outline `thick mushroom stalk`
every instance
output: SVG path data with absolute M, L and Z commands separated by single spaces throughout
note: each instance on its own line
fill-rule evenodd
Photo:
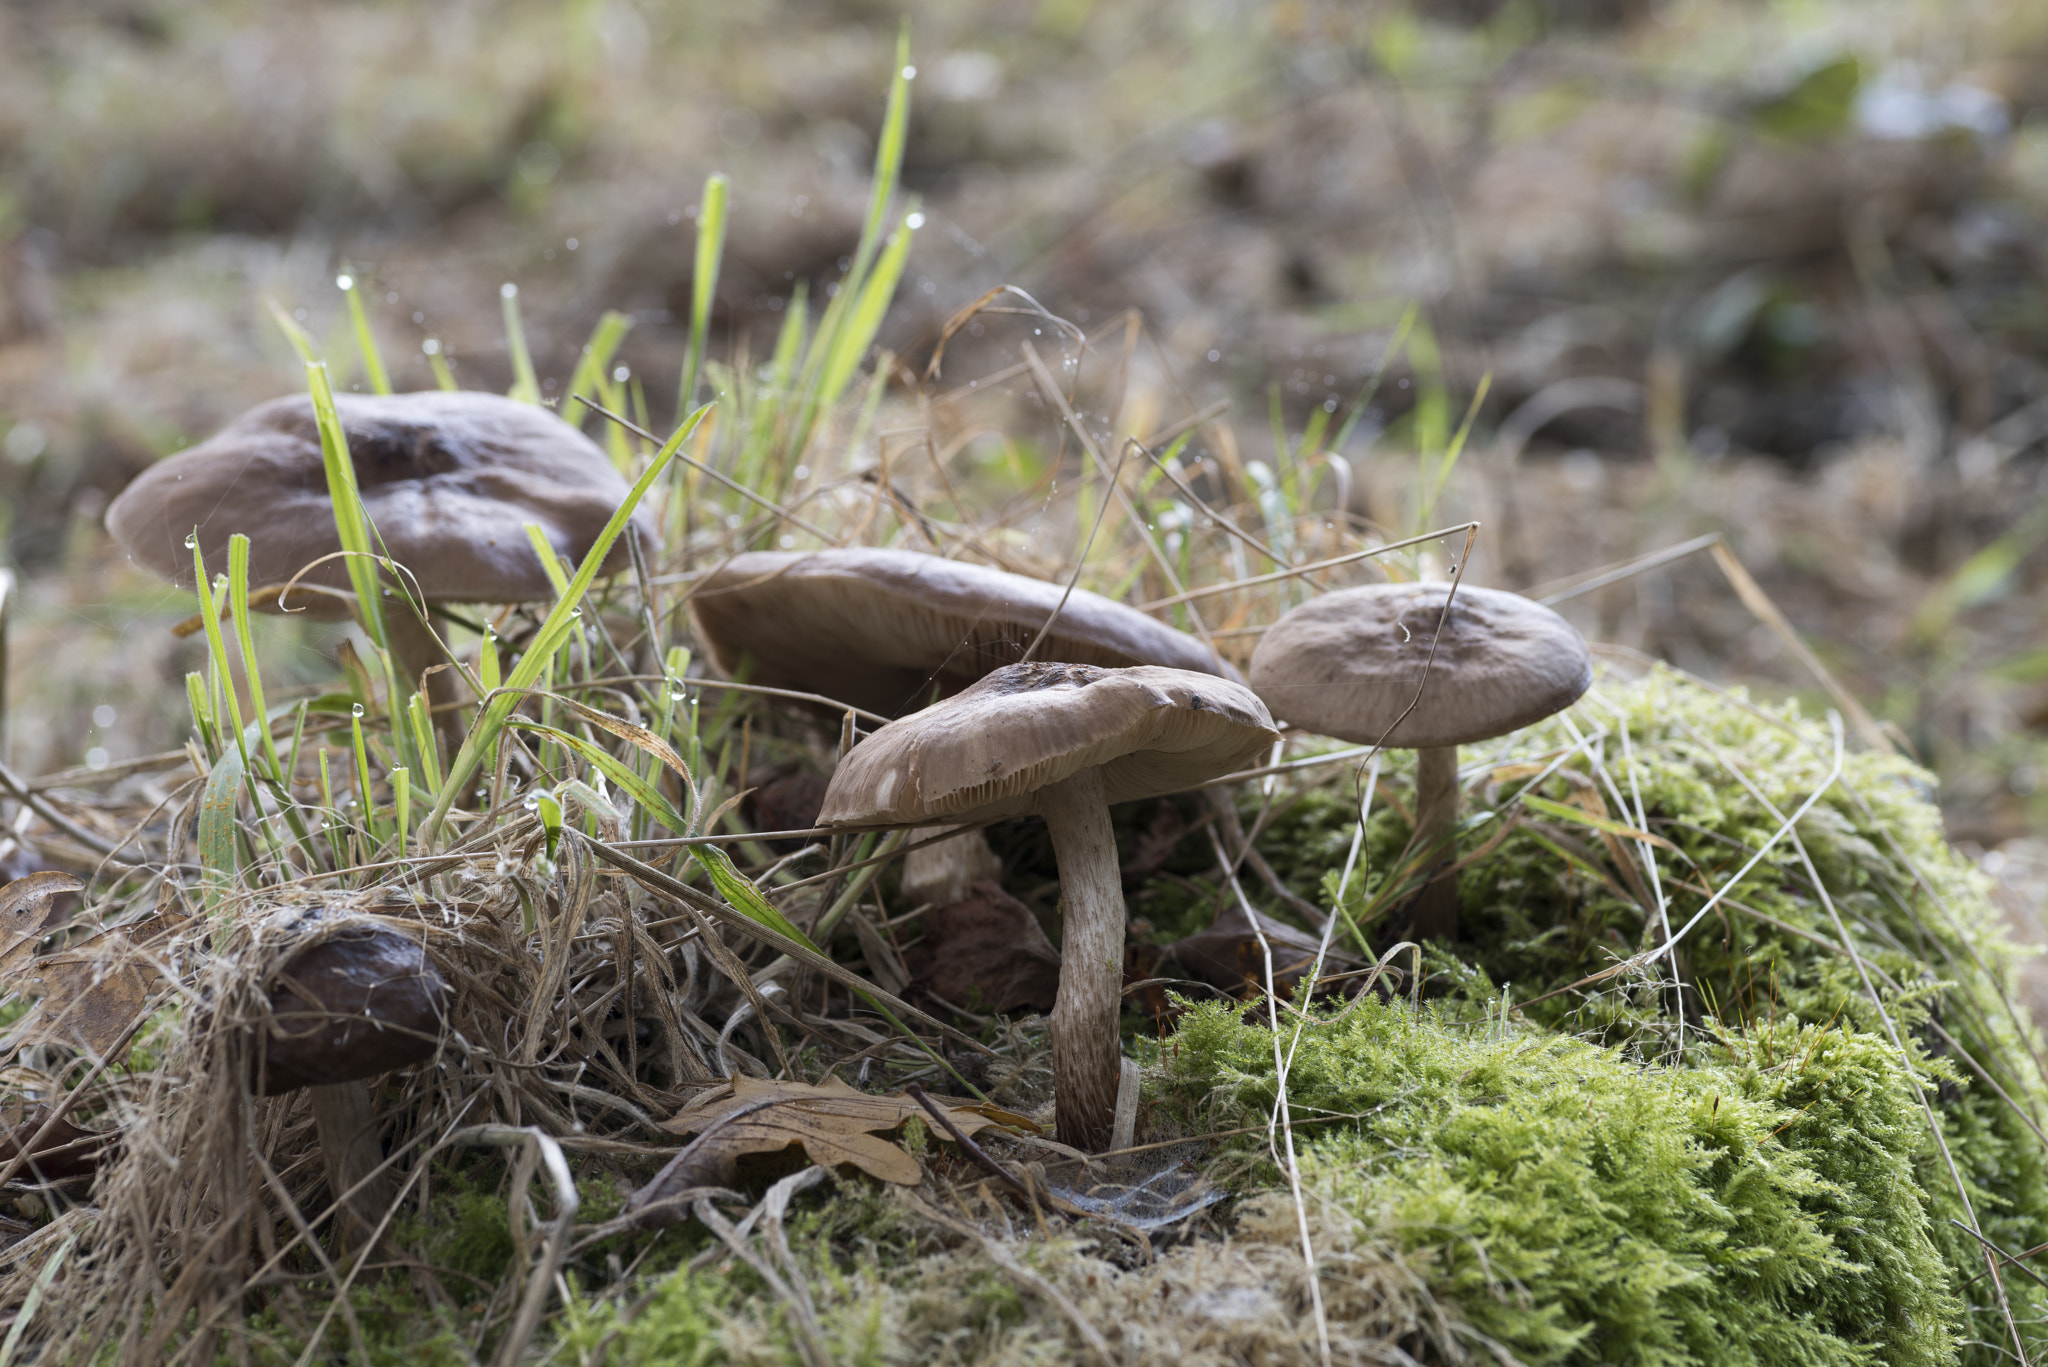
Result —
M 819 819 L 823 825 L 863 828 L 993 820 L 1038 813 L 1048 822 L 1060 873 L 1064 925 L 1061 975 L 1052 1021 L 1058 1133 L 1064 1143 L 1101 1150 L 1115 1133 L 1121 1065 L 1118 1028 L 1122 983 L 1124 904 L 1108 805 L 1192 787 L 1235 769 L 1278 739 L 1269 715 L 1249 689 L 1214 676 L 1157 667 L 1110 669 L 1084 665 L 1020 664 L 997 670 L 955 696 L 882 728 L 846 755 L 830 783 Z
M 1456 874 L 1450 870 L 1456 860 L 1456 849 L 1450 842 L 1456 827 L 1459 803 L 1457 746 L 1431 746 L 1418 751 L 1415 845 L 1419 851 L 1438 850 L 1439 855 L 1430 878 L 1413 904 L 1412 931 L 1417 939 L 1453 939 L 1458 932 L 1459 914 Z
M 1121 1065 L 1119 1028 L 1126 915 L 1116 846 L 1100 771 L 1091 767 L 1039 791 L 1039 809 L 1048 826 L 1060 875 L 1062 973 L 1050 1026 L 1057 1092 L 1057 1130 L 1063 1141 L 1090 1152 L 1105 1147 L 1111 1136 Z

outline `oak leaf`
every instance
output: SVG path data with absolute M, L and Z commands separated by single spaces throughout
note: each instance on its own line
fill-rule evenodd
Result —
M 693 1188 L 729 1185 L 739 1156 L 777 1151 L 800 1143 L 813 1162 L 826 1165 L 851 1164 L 881 1181 L 914 1186 L 923 1179 L 917 1160 L 879 1132 L 896 1130 L 913 1116 L 930 1121 L 917 1102 L 903 1093 L 879 1095 L 862 1092 L 835 1078 L 821 1085 L 734 1076 L 726 1085 L 706 1090 L 660 1128 L 675 1134 L 699 1136 L 628 1201 L 628 1212 L 638 1212 Z M 933 1097 L 934 1101 L 967 1136 L 993 1125 L 1035 1132 L 1032 1122 L 994 1106 L 951 1097 Z M 682 1211 L 671 1209 L 655 1218 L 679 1219 Z

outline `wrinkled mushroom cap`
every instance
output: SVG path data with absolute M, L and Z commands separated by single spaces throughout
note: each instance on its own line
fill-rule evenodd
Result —
M 754 684 L 816 692 L 890 717 L 927 704 L 935 686 L 944 697 L 1002 666 L 1015 663 L 1056 609 L 1059 616 L 1033 659 L 1119 668 L 1153 664 L 1241 681 L 1241 676 L 1199 641 L 1127 606 L 1077 587 L 1060 607 L 1066 586 L 912 551 L 850 548 L 807 552 L 754 552 L 737 555 L 694 589 L 689 602 L 694 625 L 718 668 L 732 678 L 751 666 L 746 678 Z
M 1031 814 L 1038 790 L 1090 767 L 1101 768 L 1107 801 L 1115 803 L 1176 791 L 1232 771 L 1279 739 L 1265 707 L 1248 688 L 1213 676 L 1159 667 L 1107 669 L 1085 665 L 1028 663 L 999 668 L 952 698 L 884 726 L 845 756 L 834 775 L 818 820 L 828 826 L 885 827 L 986 820 Z
M 1349 741 L 1416 750 L 1470 743 L 1507 733 L 1560 711 L 1578 698 L 1591 683 L 1590 654 L 1581 633 L 1550 609 L 1511 592 L 1460 585 L 1431 661 L 1431 646 L 1450 586 L 1440 583 L 1378 585 L 1328 593 L 1289 613 L 1264 634 L 1251 662 L 1251 683 L 1276 716 L 1305 729 Z M 1428 662 L 1428 681 L 1416 698 Z
M 391 396 L 339 395 L 336 402 L 365 510 L 392 556 L 415 575 L 427 600 L 438 602 L 512 602 L 551 599 L 556 595 L 523 528 L 537 522 L 560 558 L 579 563 L 630 489 L 600 447 L 545 409 L 486 393 L 432 391 Z M 136 478 L 109 507 L 105 525 L 136 563 L 189 588 L 194 567 L 186 539 L 196 525 L 209 567 L 226 568 L 229 537 L 240 531 L 251 538 L 251 586 L 283 584 L 311 562 L 340 550 L 310 395 L 294 395 L 259 404 L 201 444 L 161 461 Z M 339 557 L 310 570 L 300 583 L 347 591 L 351 581 Z M 330 617 L 344 615 L 341 602 L 324 593 L 296 593 L 290 606 Z M 636 511 L 632 526 L 650 547 L 657 543 L 651 514 Z M 630 554 L 622 537 L 604 568 L 623 568 Z

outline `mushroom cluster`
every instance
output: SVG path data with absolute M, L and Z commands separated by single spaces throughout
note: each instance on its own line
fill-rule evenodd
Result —
M 817 693 L 883 717 L 897 717 L 959 691 L 1031 651 L 1035 660 L 1105 667 L 1159 666 L 1243 681 L 1237 671 L 1202 643 L 1123 604 L 1083 590 L 924 553 L 891 549 L 847 548 L 804 552 L 751 552 L 734 556 L 693 587 L 688 604 L 695 632 L 720 672 L 755 684 Z M 965 835 L 914 849 L 906 857 L 901 880 L 906 897 L 943 906 L 962 900 L 976 881 L 996 876 L 999 866 L 982 836 Z

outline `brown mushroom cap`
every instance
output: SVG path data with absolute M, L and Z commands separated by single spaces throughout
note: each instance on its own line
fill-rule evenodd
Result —
M 339 395 L 337 405 L 364 507 L 391 556 L 414 573 L 427 600 L 439 602 L 510 602 L 552 599 L 554 591 L 523 528 L 538 523 L 560 557 L 578 563 L 630 490 L 599 446 L 543 408 L 486 393 L 433 391 L 389 396 Z M 186 539 L 196 527 L 209 566 L 225 567 L 230 536 L 249 535 L 251 586 L 282 584 L 318 558 L 340 551 L 311 397 L 297 394 L 259 404 L 201 444 L 161 461 L 136 478 L 107 509 L 107 529 L 138 564 L 189 588 L 194 567 Z M 348 590 L 347 566 L 337 557 L 310 571 L 300 583 Z M 291 606 L 329 617 L 344 615 L 340 602 L 325 594 L 295 594 Z M 632 523 L 648 547 L 657 543 L 652 516 L 642 509 Z M 620 569 L 630 553 L 621 539 L 605 569 Z
M 751 552 L 736 556 L 695 588 L 689 600 L 693 623 L 720 671 L 735 677 L 751 659 L 751 683 L 817 692 L 870 711 L 892 716 L 926 704 L 935 684 L 941 696 L 953 694 L 996 668 L 1015 663 L 1057 609 L 1058 618 L 1033 658 L 1114 668 L 1154 665 L 1243 681 L 1201 642 L 1123 604 L 1077 588 L 1060 607 L 1066 586 L 912 551 L 848 548 L 808 552 Z
M 1276 716 L 1303 728 L 1348 741 L 1419 750 L 1470 743 L 1507 733 L 1560 711 L 1578 698 L 1591 683 L 1590 654 L 1581 633 L 1550 609 L 1513 593 L 1469 586 L 1458 587 L 1432 661 L 1431 648 L 1449 584 L 1382 584 L 1328 593 L 1296 609 L 1265 632 L 1251 662 L 1251 683 Z M 1416 700 L 1427 661 L 1428 683 Z
M 270 993 L 271 1015 L 257 1087 L 259 1094 L 273 1095 L 307 1086 L 324 1086 L 366 1078 L 426 1060 L 435 1054 L 455 992 L 414 940 L 389 928 L 365 923 L 298 952 L 279 970 L 279 982 Z
M 1272 745 L 1279 738 L 1265 707 L 1248 688 L 1210 675 L 1158 667 L 1107 669 L 1087 665 L 1030 663 L 999 668 L 952 698 L 883 727 L 849 753 L 835 772 L 818 820 L 825 826 L 874 827 L 981 821 L 1032 813 L 1037 791 L 1087 768 L 1101 768 L 1105 799 L 1113 803 L 1173 792 L 1229 772 Z

